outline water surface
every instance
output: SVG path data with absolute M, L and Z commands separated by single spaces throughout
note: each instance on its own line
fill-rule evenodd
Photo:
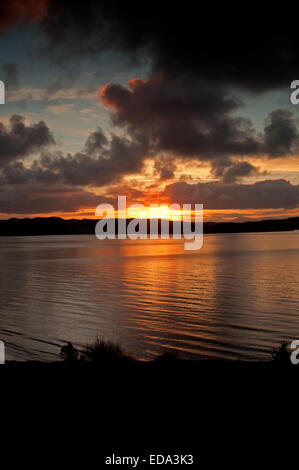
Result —
M 271 350 L 283 340 L 299 339 L 299 232 L 272 233 L 218 234 L 204 235 L 204 247 L 198 251 L 184 251 L 183 241 L 174 240 L 125 240 L 99 241 L 93 236 L 77 236 L 0 237 L 0 338 L 5 342 L 7 359 L 36 359 L 51 360 L 59 354 L 59 349 L 65 341 L 71 341 L 79 347 L 94 340 L 98 336 L 118 343 L 128 352 L 142 359 L 148 359 L 165 350 L 178 350 L 183 357 L 209 356 L 217 358 L 252 359 L 269 358 Z

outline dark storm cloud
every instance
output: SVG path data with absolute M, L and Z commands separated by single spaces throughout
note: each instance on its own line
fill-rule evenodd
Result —
M 113 110 L 112 119 L 114 124 L 126 128 L 131 135 L 147 139 L 153 155 L 162 152 L 168 152 L 183 157 L 196 157 L 201 160 L 211 160 L 220 170 L 222 162 L 227 161 L 230 157 L 255 156 L 265 155 L 271 158 L 287 156 L 292 153 L 298 144 L 298 133 L 296 127 L 296 122 L 291 112 L 283 110 L 274 110 L 266 119 L 264 133 L 257 133 L 251 121 L 233 113 L 242 106 L 242 102 L 220 88 L 215 89 L 203 83 L 199 83 L 185 79 L 180 80 L 176 79 L 170 80 L 164 75 L 147 80 L 134 79 L 130 81 L 127 88 L 121 85 L 113 84 L 108 84 L 102 87 L 101 94 L 104 105 Z M 241 167 L 245 171 L 245 164 Z
M 213 88 L 203 83 L 195 83 L 188 80 L 170 80 L 161 76 L 147 80 L 134 79 L 130 81 L 128 88 L 114 84 L 108 84 L 101 89 L 101 96 L 104 104 L 115 112 L 112 116 L 114 124 L 127 128 L 131 135 L 147 139 L 152 149 L 152 154 L 166 151 L 182 156 L 193 157 L 197 156 L 203 159 L 215 158 L 220 155 L 247 155 L 260 153 L 260 144 L 250 120 L 230 115 L 243 104 L 238 100 L 225 94 L 223 90 Z
M 44 148 L 55 143 L 54 137 L 48 127 L 43 121 L 30 125 L 26 125 L 24 121 L 24 117 L 17 115 L 13 115 L 10 119 L 10 124 L 8 128 L 2 123 L 0 123 L 0 167 L 4 166 L 11 161 L 15 160 L 18 158 L 23 158 Z
M 299 75 L 299 50 L 295 25 L 291 25 L 289 7 L 273 7 L 263 15 L 261 8 L 256 9 L 253 5 L 247 6 L 225 3 L 215 6 L 212 2 L 198 5 L 190 2 L 175 5 L 173 2 L 152 0 L 147 6 L 141 2 L 129 2 L 105 0 L 87 0 L 70 4 L 67 0 L 53 0 L 49 2 L 47 14 L 42 18 L 42 26 L 47 35 L 53 55 L 59 57 L 60 61 L 85 56 L 97 56 L 101 50 L 116 49 L 125 51 L 136 59 L 141 50 L 152 59 L 153 73 L 165 73 L 171 76 L 191 76 L 222 84 L 240 86 L 255 91 L 261 91 L 281 87 L 287 87 L 291 81 Z
M 186 116 L 196 119 L 203 119 L 207 121 L 214 120 L 217 116 L 227 114 L 237 109 L 242 105 L 241 101 L 234 97 L 226 96 L 223 89 L 212 87 L 203 82 L 193 81 L 173 78 L 171 79 L 161 75 L 147 80 L 136 78 L 129 81 L 127 88 L 117 84 L 108 84 L 101 88 L 101 96 L 104 104 L 113 109 L 117 110 L 117 114 L 114 121 L 118 124 L 130 124 L 134 126 L 153 124 L 154 120 L 158 119 L 162 120 L 169 119 L 175 120 L 182 119 L 184 120 Z
M 205 209 L 272 209 L 283 208 L 288 209 L 297 207 L 299 203 L 299 185 L 294 185 L 283 179 L 278 180 L 267 180 L 248 185 L 242 184 L 225 184 L 218 182 L 191 184 L 183 182 L 175 183 L 167 186 L 161 195 L 168 198 L 171 202 L 183 204 L 184 203 L 198 204 L 202 203 Z
M 270 157 L 274 158 L 292 154 L 294 150 L 298 150 L 299 136 L 295 122 L 290 111 L 284 110 L 275 110 L 270 113 L 264 131 L 264 150 Z
M 289 6 L 272 6 L 263 13 L 260 7 L 241 5 L 224 3 L 216 5 L 208 2 L 198 5 L 191 2 L 176 5 L 168 0 L 163 1 L 153 0 L 148 4 L 138 1 L 124 2 L 120 0 L 86 0 L 82 2 L 70 2 L 66 0 L 12 0 L 0 3 L 0 29 L 4 31 L 22 21 L 39 21 L 48 41 L 48 54 L 57 59 L 65 67 L 67 62 L 74 63 L 77 57 L 78 63 L 82 57 L 98 59 L 101 51 L 122 51 L 135 60 L 146 55 L 151 61 L 153 74 L 162 72 L 170 76 L 192 76 L 217 84 L 239 86 L 255 91 L 263 91 L 280 87 L 288 87 L 290 82 L 299 76 L 299 51 L 296 24 L 292 24 Z
M 50 0 L 10 0 L 8 1 L 1 1 L 0 6 L 0 31 L 5 31 L 20 22 L 27 21 L 36 21 L 40 19 L 45 11 L 45 9 L 49 3 Z

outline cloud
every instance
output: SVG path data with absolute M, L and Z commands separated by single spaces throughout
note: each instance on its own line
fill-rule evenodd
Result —
M 134 79 L 130 81 L 128 87 L 116 84 L 108 84 L 101 88 L 101 97 L 104 105 L 111 110 L 112 122 L 125 130 L 128 138 L 113 136 L 109 143 L 100 128 L 90 135 L 81 153 L 54 158 L 51 169 L 56 165 L 56 171 L 60 171 L 69 182 L 69 174 L 74 174 L 74 184 L 85 175 L 86 184 L 94 184 L 97 176 L 100 185 L 104 184 L 105 177 L 110 182 L 111 178 L 140 171 L 146 158 L 151 157 L 156 159 L 155 168 L 163 180 L 172 177 L 177 158 L 194 159 L 211 162 L 214 175 L 227 181 L 233 181 L 239 177 L 259 173 L 250 162 L 239 164 L 228 171 L 228 166 L 236 165 L 232 160 L 266 155 L 270 158 L 287 156 L 298 148 L 298 135 L 295 119 L 289 111 L 275 110 L 266 119 L 264 133 L 257 133 L 251 121 L 233 114 L 242 106 L 242 102 L 221 88 L 215 89 L 203 82 L 199 83 L 187 80 L 169 79 L 163 75 L 146 80 Z M 11 149 L 10 155 L 4 157 L 2 144 L 2 162 L 2 166 L 15 159 L 23 157 L 53 143 L 50 130 L 43 122 L 27 128 L 28 140 L 19 137 L 16 130 L 21 129 L 22 123 L 17 124 L 15 116 L 11 122 L 12 130 L 11 134 L 2 126 L 0 133 L 0 139 L 6 137 L 6 149 L 9 141 Z M 49 105 L 49 109 L 55 113 L 68 112 L 72 105 Z M 45 136 L 39 144 L 28 137 L 35 130 L 35 137 Z M 87 178 L 93 168 L 94 174 Z M 82 172 L 82 176 L 77 175 L 77 170 Z
M 289 209 L 298 207 L 299 201 L 299 185 L 294 185 L 283 179 L 278 180 L 268 180 L 257 182 L 253 184 L 226 184 L 219 182 L 215 182 L 192 184 L 181 182 L 175 183 L 167 186 L 161 196 L 167 198 L 170 202 L 179 203 L 203 204 L 204 209 L 216 209 L 220 210 L 227 209 L 276 209 L 280 208 Z
M 104 186 L 121 179 L 126 174 L 138 173 L 142 169 L 143 163 L 143 157 L 145 153 L 145 148 L 138 143 L 116 136 L 112 137 L 107 148 L 99 149 L 92 148 L 94 143 L 93 139 L 97 139 L 100 136 L 98 130 L 96 134 L 89 137 L 86 144 L 86 150 L 90 153 L 79 153 L 65 155 L 57 154 L 53 157 L 48 155 L 41 158 L 41 164 L 43 168 L 49 170 L 58 175 L 59 179 L 67 184 L 76 185 L 81 185 Z M 90 156 L 96 154 L 96 150 L 99 156 Z
M 244 177 L 253 176 L 261 174 L 265 174 L 261 172 L 260 172 L 259 168 L 256 166 L 246 161 L 241 161 L 231 165 L 224 173 L 223 177 L 223 181 L 227 183 L 231 183 L 234 182 L 239 179 Z
M 8 90 L 8 102 L 20 102 L 32 100 L 33 101 L 44 101 L 48 103 L 55 102 L 58 100 L 68 101 L 66 100 L 95 100 L 97 96 L 95 90 L 88 90 L 84 88 L 76 88 L 72 87 L 67 89 L 61 89 L 54 91 L 54 90 L 49 93 L 49 90 L 44 88 L 31 88 L 30 87 L 26 88 L 14 89 Z
M 241 101 L 221 88 L 215 88 L 202 82 L 196 82 L 185 79 L 181 80 L 160 76 L 146 80 L 136 79 L 129 81 L 128 87 L 116 84 L 106 84 L 101 90 L 101 97 L 104 105 L 112 111 L 112 122 L 117 126 L 123 127 L 134 138 L 142 138 L 147 141 L 152 155 L 154 156 L 167 152 L 174 156 L 211 161 L 217 176 L 222 177 L 220 170 L 227 171 L 227 167 L 232 165 L 231 159 L 256 156 L 273 158 L 288 156 L 298 148 L 298 133 L 294 116 L 290 111 L 279 109 L 272 111 L 265 121 L 264 132 L 257 132 L 250 119 L 238 116 L 234 113 L 244 105 Z M 250 162 L 235 165 L 227 174 L 227 178 L 252 174 L 257 171 Z
M 113 110 L 112 120 L 115 125 L 125 127 L 133 137 L 146 139 L 154 155 L 160 152 L 170 152 L 179 156 L 194 157 L 208 160 L 224 155 L 254 155 L 260 152 L 260 142 L 250 120 L 232 115 L 242 104 L 239 100 L 230 96 L 222 89 L 215 89 L 204 83 L 196 83 L 184 80 L 170 80 L 166 77 L 159 76 L 148 80 L 135 79 L 130 81 L 128 88 L 115 84 L 108 84 L 101 88 L 101 97 L 104 105 Z
M 153 80 L 134 80 L 127 89 L 119 85 L 103 87 L 102 94 L 106 105 L 114 112 L 113 121 L 125 130 L 127 135 L 105 134 L 100 127 L 89 135 L 81 152 L 67 154 L 47 148 L 55 144 L 54 137 L 46 124 L 41 122 L 27 126 L 23 117 L 15 115 L 11 117 L 9 126 L 0 125 L 0 160 L 1 164 L 0 181 L 2 189 L 8 189 L 3 201 L 16 200 L 11 189 L 22 190 L 28 195 L 28 205 L 31 197 L 35 200 L 34 188 L 44 187 L 47 194 L 59 187 L 72 194 L 73 207 L 79 204 L 79 194 L 83 195 L 82 204 L 92 201 L 89 190 L 81 189 L 85 186 L 96 187 L 121 187 L 124 176 L 141 173 L 144 168 L 144 161 L 148 158 L 154 159 L 154 168 L 162 182 L 174 177 L 177 161 L 204 160 L 211 162 L 213 174 L 219 182 L 191 184 L 180 182 L 166 186 L 165 191 L 156 197 L 174 202 L 202 202 L 207 209 L 260 209 L 295 208 L 298 203 L 299 186 L 293 185 L 285 180 L 268 180 L 249 185 L 235 183 L 242 178 L 262 174 L 261 169 L 244 159 L 248 154 L 261 155 L 268 148 L 270 158 L 276 157 L 274 141 L 281 155 L 288 154 L 297 143 L 297 133 L 292 114 L 278 109 L 267 117 L 264 134 L 257 134 L 249 121 L 230 115 L 240 104 L 231 97 L 202 94 L 203 90 L 189 88 L 185 94 L 181 93 L 177 82 L 171 82 L 168 88 L 165 77 Z M 42 155 L 32 163 L 24 164 L 23 159 L 39 150 Z M 178 128 L 190 129 L 178 136 Z M 63 193 L 58 188 L 56 197 Z M 178 140 L 182 145 L 177 148 Z M 66 210 L 71 211 L 71 206 Z
M 289 9 L 287 5 L 271 10 L 271 22 L 267 9 L 263 15 L 262 9 L 247 8 L 245 13 L 241 6 L 224 4 L 218 5 L 216 15 L 214 4 L 210 3 L 201 4 L 199 10 L 191 5 L 176 7 L 173 2 L 152 0 L 150 8 L 145 8 L 142 2 L 124 2 L 120 0 L 86 0 L 82 2 L 72 2 L 71 8 L 68 0 L 12 0 L 0 3 L 0 30 L 4 31 L 22 21 L 39 21 L 48 42 L 47 55 L 56 58 L 67 74 L 67 63 L 73 71 L 75 60 L 79 65 L 82 58 L 92 58 L 99 61 L 102 52 L 116 54 L 122 53 L 136 62 L 145 58 L 151 63 L 152 74 L 163 73 L 169 76 L 197 78 L 216 85 L 241 87 L 257 92 L 288 86 L 293 79 L 299 74 L 298 47 L 296 28 L 290 27 Z
M 211 171 L 212 175 L 218 179 L 219 178 L 225 183 L 232 183 L 249 176 L 265 175 L 267 173 L 265 171 L 261 171 L 259 167 L 254 165 L 247 161 L 235 161 L 228 159 L 219 159 L 214 161 Z
M 127 138 L 114 135 L 108 140 L 100 128 L 90 134 L 82 152 L 64 155 L 61 151 L 52 151 L 41 148 L 53 143 L 51 134 L 43 140 L 43 147 L 41 138 L 34 143 L 35 132 L 33 133 L 31 145 L 23 143 L 18 145 L 19 134 L 13 127 L 10 134 L 11 146 L 15 150 L 12 157 L 12 151 L 5 153 L 6 158 L 1 159 L 3 163 L 0 175 L 0 184 L 5 185 L 19 184 L 32 182 L 47 184 L 58 182 L 72 186 L 104 186 L 121 180 L 124 175 L 137 173 L 142 170 L 144 157 L 146 153 L 146 148 L 142 142 L 134 141 Z M 29 153 L 38 149 L 42 149 L 40 157 L 29 166 L 25 166 L 21 160 Z M 28 129 L 23 127 L 18 131 L 24 139 Z M 23 121 L 14 116 L 14 122 L 24 126 Z M 16 158 L 20 158 L 18 162 L 13 162 Z M 0 133 L 0 144 L 1 142 L 1 131 Z
M 203 161 L 210 162 L 213 176 L 226 183 L 233 183 L 245 177 L 265 174 L 260 168 L 248 161 L 251 156 L 263 157 L 266 149 L 270 158 L 287 155 L 297 146 L 298 134 L 292 113 L 282 110 L 273 111 L 267 118 L 264 133 L 257 133 L 249 120 L 231 114 L 243 104 L 219 90 L 217 94 L 207 86 L 197 87 L 180 80 L 169 81 L 165 76 L 148 80 L 135 79 L 130 81 L 128 88 L 118 85 L 109 84 L 102 88 L 101 93 L 103 101 L 112 111 L 112 119 L 115 125 L 120 126 L 126 135 L 106 135 L 100 127 L 89 135 L 81 152 L 65 154 L 57 151 L 48 152 L 47 148 L 55 143 L 52 133 L 44 122 L 26 126 L 23 116 L 11 116 L 10 127 L 0 126 L 0 160 L 2 169 L 1 180 L 3 184 L 18 184 L 23 181 L 42 181 L 46 184 L 57 182 L 74 186 L 104 186 L 121 181 L 124 176 L 137 174 L 143 171 L 146 158 L 154 159 L 154 168 L 162 182 L 174 177 L 177 161 Z M 21 165 L 20 160 L 41 150 L 41 157 L 30 166 Z
M 298 46 L 295 28 L 289 27 L 289 9 L 281 7 L 271 10 L 271 23 L 266 10 L 265 16 L 260 9 L 248 8 L 244 14 L 244 9 L 233 4 L 218 5 L 216 15 L 214 5 L 209 3 L 201 4 L 199 10 L 189 5 L 177 7 L 172 2 L 152 0 L 150 8 L 145 8 L 142 2 L 128 2 L 104 0 L 85 0 L 85 2 L 73 2 L 71 9 L 67 0 L 52 0 L 41 22 L 48 39 L 51 52 L 65 67 L 65 60 L 73 62 L 76 57 L 98 57 L 102 50 L 122 51 L 137 61 L 140 54 L 150 58 L 153 74 L 164 72 L 170 76 L 186 76 L 203 79 L 210 83 L 241 87 L 258 92 L 288 85 L 299 73 L 298 54 Z
M 176 166 L 172 158 L 170 157 L 161 156 L 155 160 L 154 167 L 157 172 L 159 175 L 161 181 L 170 179 L 174 177 L 174 173 L 176 169 Z
M 22 0 L 12 0 L 8 1 L 1 2 L 0 7 L 0 30 L 4 31 L 24 20 L 32 22 L 36 21 L 40 19 L 44 13 L 49 0 L 26 0 L 26 3 Z
M 0 167 L 4 166 L 10 162 L 19 158 L 23 158 L 44 148 L 54 144 L 55 142 L 53 135 L 47 126 L 43 121 L 30 125 L 26 125 L 24 121 L 24 117 L 17 115 L 13 115 L 10 119 L 10 123 L 9 128 L 6 127 L 0 122 Z
M 215 89 L 203 82 L 193 82 L 188 80 L 170 79 L 168 77 L 160 75 L 144 80 L 137 78 L 130 80 L 127 88 L 121 85 L 109 83 L 101 88 L 101 97 L 104 105 L 117 111 L 114 121 L 118 124 L 145 125 L 152 124 L 154 119 L 158 119 L 162 121 L 169 118 L 176 120 L 180 117 L 183 119 L 187 116 L 191 118 L 208 120 L 220 115 L 224 115 L 237 109 L 242 105 L 241 101 L 235 98 L 227 96 L 222 88 Z
M 292 154 L 296 149 L 298 152 L 299 136 L 295 122 L 290 111 L 277 109 L 279 110 L 272 111 L 266 121 L 266 125 L 264 129 L 264 151 L 272 158 L 282 157 L 283 156 Z
M 34 183 L 48 185 L 61 181 L 60 175 L 48 169 L 43 167 L 39 162 L 35 161 L 33 163 L 29 168 L 24 166 L 23 161 L 17 161 L 5 166 L 2 170 L 0 177 L 0 182 L 1 186 L 8 185 L 15 185 L 15 186 L 28 183 Z
M 106 198 L 100 197 L 88 191 L 64 185 L 51 185 L 47 186 L 32 184 L 27 184 L 14 187 L 0 188 L 0 212 L 6 214 L 32 214 L 66 212 L 76 212 L 82 208 L 91 207 L 95 207 L 102 202 L 106 201 Z
M 86 142 L 85 146 L 86 152 L 88 155 L 92 155 L 97 154 L 101 151 L 102 151 L 104 146 L 108 145 L 108 141 L 105 135 L 100 127 L 98 127 L 94 132 L 90 134 Z

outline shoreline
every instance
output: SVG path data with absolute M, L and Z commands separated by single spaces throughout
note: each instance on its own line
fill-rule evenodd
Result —
M 21 236 L 65 235 L 94 235 L 97 219 L 64 219 L 57 217 L 38 218 L 30 218 L 18 219 L 14 218 L 5 220 L 0 220 L 0 237 Z M 299 230 L 299 217 L 293 217 L 282 219 L 267 219 L 256 221 L 232 222 L 203 222 L 203 234 L 224 233 L 247 233 L 270 232 L 287 232 Z M 169 234 L 172 235 L 173 227 L 172 221 L 169 221 Z M 158 233 L 160 236 L 161 230 L 161 219 L 158 219 Z M 147 227 L 150 228 L 150 220 L 147 218 Z M 126 219 L 127 225 L 133 219 Z M 194 222 L 191 223 L 192 231 L 194 228 Z M 118 235 L 117 229 L 115 234 Z

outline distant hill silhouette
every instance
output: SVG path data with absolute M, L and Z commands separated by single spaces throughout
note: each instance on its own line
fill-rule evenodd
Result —
M 71 219 L 67 220 L 56 217 L 51 217 L 47 218 L 29 218 L 21 219 L 13 218 L 6 220 L 0 220 L 0 236 L 19 236 L 50 235 L 90 234 L 94 234 L 97 220 L 91 219 Z M 240 223 L 236 222 L 204 222 L 203 227 L 204 233 L 229 233 L 252 232 L 286 231 L 299 230 L 299 216 L 294 218 L 266 220 L 258 221 L 248 221 Z M 172 223 L 170 220 L 170 233 L 172 233 Z M 160 233 L 161 220 L 158 220 Z M 148 230 L 150 221 L 147 221 Z M 127 224 L 129 223 L 131 219 L 127 219 Z

